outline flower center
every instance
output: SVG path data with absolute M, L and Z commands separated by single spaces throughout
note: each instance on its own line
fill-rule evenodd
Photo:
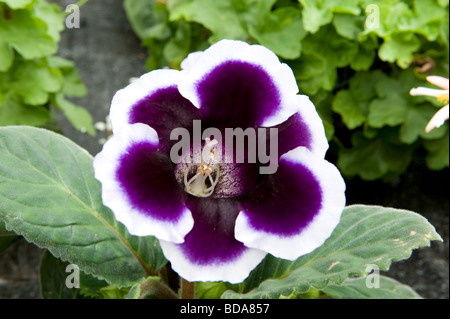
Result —
M 189 164 L 184 173 L 184 183 L 185 191 L 190 194 L 199 197 L 208 197 L 212 195 L 219 180 L 220 173 L 218 165 L 213 163 L 215 151 L 212 148 L 219 142 L 216 140 L 211 140 L 207 137 L 206 142 L 201 154 L 201 164 Z M 189 178 L 188 176 L 192 170 L 193 165 L 197 166 L 196 174 Z

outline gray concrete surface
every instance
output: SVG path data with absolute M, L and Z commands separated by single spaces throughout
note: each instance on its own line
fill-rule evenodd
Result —
M 81 25 L 79 29 L 68 29 L 62 33 L 59 55 L 75 61 L 81 77 L 89 89 L 87 97 L 72 100 L 77 104 L 85 106 L 92 114 L 95 122 L 104 121 L 109 109 L 111 98 L 117 90 L 127 85 L 129 78 L 141 75 L 145 70 L 146 50 L 140 47 L 140 42 L 131 30 L 122 7 L 122 0 L 90 0 L 81 10 Z M 448 298 L 449 281 L 448 262 L 449 258 L 448 237 L 449 232 L 448 169 L 443 172 L 431 173 L 423 170 L 423 165 L 417 163 L 417 172 L 413 166 L 411 172 L 394 182 L 386 185 L 380 182 L 366 183 L 356 180 L 347 182 L 348 203 L 376 204 L 414 210 L 424 215 L 433 224 L 444 239 L 445 243 L 433 243 L 431 248 L 424 248 L 415 251 L 409 260 L 394 263 L 387 275 L 391 276 L 412 287 L 425 298 Z M 40 298 L 38 278 L 39 261 L 43 251 L 21 239 L 0 256 L 0 298 Z M 78 132 L 61 116 L 58 123 L 64 134 L 94 155 L 102 149 L 97 141 L 106 135 L 101 132 L 95 138 Z M 76 0 L 53 0 L 64 7 Z

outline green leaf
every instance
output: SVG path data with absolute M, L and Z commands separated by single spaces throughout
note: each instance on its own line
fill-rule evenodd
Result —
M 87 95 L 87 88 L 81 80 L 79 76 L 74 62 L 57 56 L 47 57 L 48 66 L 55 69 L 59 69 L 63 76 L 63 81 L 61 93 L 67 96 L 72 97 L 81 97 Z
M 430 133 L 425 132 L 425 128 L 427 124 L 436 112 L 438 110 L 430 104 L 420 104 L 418 105 L 409 105 L 406 115 L 405 120 L 400 129 L 400 139 L 403 143 L 410 144 L 416 141 L 419 137 L 425 139 L 435 139 L 443 137 L 445 135 L 447 128 L 444 126 L 434 129 Z
M 360 33 L 362 33 L 364 28 L 365 16 L 358 16 L 347 14 L 335 14 L 332 23 L 335 28 L 337 33 L 341 36 L 353 40 L 357 40 Z
M 49 121 L 50 117 L 49 111 L 47 107 L 43 106 L 24 105 L 18 95 L 11 92 L 4 95 L 0 91 L 0 126 L 13 125 L 22 125 L 41 126 L 45 124 Z
M 65 271 L 69 263 L 61 261 L 61 260 L 54 257 L 47 251 L 45 251 L 42 257 L 39 271 L 41 294 L 44 299 L 77 299 L 80 295 L 81 290 L 78 288 L 68 288 L 66 284 L 66 280 L 70 273 Z
M 14 58 L 14 54 L 13 51 L 9 45 L 5 43 L 0 43 L 0 72 L 4 72 L 8 70 L 11 66 L 13 62 Z
M 386 125 L 391 126 L 396 126 L 403 123 L 406 117 L 408 106 L 407 101 L 403 98 L 395 94 L 392 94 L 387 97 L 382 99 L 375 99 L 370 103 L 369 108 L 369 113 L 367 121 L 370 126 L 376 128 L 380 128 Z
M 329 92 L 334 88 L 337 78 L 337 68 L 348 66 L 352 61 L 358 52 L 358 44 L 342 37 L 338 36 L 332 26 L 322 27 L 316 34 L 309 34 L 302 42 L 302 54 L 300 61 L 307 56 L 307 59 L 313 59 L 317 62 L 309 68 L 307 73 L 315 75 L 307 78 L 305 73 L 295 74 L 299 78 L 303 80 L 298 83 L 300 89 L 309 95 L 315 95 L 321 88 Z M 329 39 L 324 42 L 323 39 Z M 300 68 L 298 72 L 302 72 Z M 308 63 L 305 61 L 304 65 Z M 318 68 L 322 65 L 321 69 Z
M 275 258 L 269 255 L 250 275 L 244 283 L 243 293 L 237 293 L 233 291 L 226 291 L 221 298 L 277 298 L 295 293 L 305 293 L 311 288 L 322 290 L 330 283 L 341 285 L 350 276 L 363 276 L 368 274 L 367 265 L 374 265 L 383 270 L 388 270 L 393 261 L 409 258 L 413 249 L 430 245 L 431 240 L 442 240 L 433 227 L 424 217 L 410 211 L 375 206 L 354 205 L 345 208 L 340 222 L 329 239 L 320 247 L 311 253 L 293 261 L 289 261 Z
M 112 212 L 101 203 L 101 185 L 94 177 L 93 166 L 93 158 L 84 150 L 66 138 L 50 131 L 29 127 L 1 127 L 0 132 L 0 218 L 4 220 L 7 229 L 13 231 L 39 246 L 50 250 L 54 256 L 77 265 L 86 273 L 120 286 L 129 286 L 147 276 L 153 274 L 166 263 L 158 242 L 154 237 L 141 237 L 131 236 L 123 225 L 116 221 Z
M 388 38 L 391 33 L 398 31 L 413 31 L 416 25 L 415 20 L 414 13 L 406 3 L 402 2 L 394 2 L 389 0 L 387 1 L 381 1 L 375 4 L 378 10 L 377 14 L 373 11 L 366 12 L 373 16 L 367 16 L 368 19 L 374 18 L 379 20 L 378 24 L 376 20 L 374 26 L 368 27 L 367 24 L 363 33 L 366 34 L 374 33 L 383 38 Z M 375 3 L 367 1 L 367 5 Z
M 348 0 L 299 0 L 303 7 L 303 18 L 304 28 L 311 33 L 316 33 L 320 27 L 329 23 L 332 21 L 334 12 L 343 13 L 347 13 L 355 15 L 359 15 L 360 11 L 361 11 L 356 1 Z
M 332 139 L 335 131 L 333 123 L 333 113 L 331 107 L 331 102 L 333 97 L 331 93 L 326 91 L 321 91 L 315 95 L 311 97 L 311 100 L 314 104 L 319 115 L 322 120 L 325 129 L 325 133 L 328 141 Z
M 8 44 L 19 52 L 20 55 L 26 59 L 33 59 L 42 57 L 56 53 L 57 49 L 57 44 L 52 37 L 47 32 L 48 28 L 46 23 L 39 18 L 34 16 L 31 11 L 23 9 L 12 11 L 5 17 L 4 9 L 0 5 L 0 47 Z
M 424 140 L 424 146 L 428 153 L 426 157 L 426 163 L 429 168 L 433 170 L 440 170 L 444 168 L 449 167 L 449 131 L 447 126 L 446 130 L 446 134 L 441 138 L 434 140 Z
M 384 130 L 379 131 L 374 138 L 365 138 L 362 133 L 358 132 L 352 135 L 352 147 L 340 150 L 337 164 L 342 173 L 347 176 L 359 176 L 365 180 L 374 180 L 382 178 L 387 178 L 399 175 L 405 171 L 411 161 L 414 147 L 397 143 L 390 143 L 389 138 L 398 134 L 396 129 Z
M 260 44 L 268 48 L 282 58 L 291 59 L 295 59 L 299 57 L 301 53 L 301 40 L 306 36 L 306 32 L 303 27 L 300 11 L 293 8 L 280 8 L 267 15 L 260 27 L 249 26 L 249 34 L 255 38 Z
M 74 127 L 82 132 L 86 132 L 92 136 L 96 136 L 96 131 L 94 127 L 92 118 L 90 114 L 87 110 L 80 106 L 78 106 L 67 100 L 64 97 L 61 93 L 59 93 L 52 96 L 51 100 L 54 105 L 61 110 Z
M 356 71 L 362 71 L 369 70 L 373 63 L 375 59 L 377 51 L 378 45 L 378 40 L 374 37 L 369 37 L 361 43 L 360 41 L 358 48 L 358 52 L 350 64 L 351 68 Z
M 395 126 L 404 122 L 409 102 L 408 101 L 409 91 L 404 90 L 405 85 L 395 78 L 385 76 L 375 84 L 375 90 L 379 98 L 372 100 L 369 106 L 369 112 L 367 122 L 371 127 L 380 128 L 386 125 Z
M 366 118 L 365 111 L 354 99 L 349 90 L 340 90 L 336 95 L 333 101 L 332 107 L 335 112 L 340 114 L 343 121 L 349 129 L 354 129 L 364 123 Z
M 20 96 L 24 104 L 35 105 L 42 105 L 48 102 L 50 93 L 58 92 L 62 87 L 63 76 L 59 70 L 49 67 L 44 59 L 27 61 L 16 59 L 16 62 L 6 75 L 0 74 L 0 82 L 6 90 L 8 90 Z
M 430 41 L 435 41 L 438 37 L 440 33 L 440 29 L 441 21 L 447 16 L 448 18 L 448 10 L 443 10 L 442 6 L 434 0 L 414 0 L 413 3 L 417 26 L 415 31 L 423 35 Z
M 320 55 L 316 53 L 312 52 L 303 52 L 300 58 L 292 61 L 288 61 L 290 67 L 293 69 L 296 79 L 300 82 L 304 80 L 310 79 L 324 72 L 325 67 L 326 63 L 324 58 Z
M 396 62 L 398 66 L 405 69 L 409 66 L 413 59 L 413 53 L 419 49 L 421 42 L 413 32 L 405 31 L 396 31 L 391 34 L 384 42 L 379 49 L 378 54 L 381 60 L 386 61 L 393 63 Z
M 35 2 L 35 0 L 0 0 L 0 3 L 5 3 L 12 9 L 18 9 L 23 8 L 30 4 L 31 3 Z
M 61 11 L 60 7 L 56 4 L 50 3 L 43 1 L 38 1 L 34 7 L 34 13 L 35 17 L 39 18 L 47 24 L 47 34 L 51 36 L 55 42 L 59 42 L 60 38 L 60 34 L 64 29 L 65 13 Z
M 124 7 L 129 21 L 134 31 L 142 41 L 147 38 L 165 39 L 171 35 L 171 32 L 168 23 L 168 13 L 165 7 L 162 3 L 158 3 L 153 0 L 124 0 Z
M 201 24 L 210 30 L 213 34 L 211 41 L 215 42 L 222 39 L 228 39 L 245 40 L 248 36 L 243 24 L 244 24 L 235 8 L 234 1 L 224 0 L 208 1 L 210 0 L 192 0 L 192 1 L 177 7 L 170 13 L 170 20 L 173 21 L 179 20 L 183 18 L 187 21 L 192 22 L 196 22 Z
M 352 299 L 419 299 L 423 298 L 410 287 L 388 277 L 380 275 L 379 280 L 379 287 L 369 288 L 365 281 L 371 278 L 364 277 L 356 278 L 349 278 L 340 286 L 334 284 L 330 284 L 322 291 L 325 293 L 335 298 Z
M 229 285 L 223 282 L 199 282 L 197 283 L 196 284 L 196 294 L 198 299 L 218 299 L 225 291 L 229 289 Z
M 332 107 L 333 111 L 341 115 L 343 121 L 350 130 L 354 129 L 365 123 L 369 109 L 369 103 L 375 96 L 375 87 L 378 82 L 386 79 L 387 77 L 381 71 L 377 70 L 372 72 L 358 72 L 349 81 L 349 90 L 340 90 L 336 95 L 332 103 Z
M 162 53 L 164 57 L 169 63 L 170 67 L 175 69 L 179 69 L 182 61 L 189 53 L 191 42 L 191 28 L 189 24 L 184 21 L 180 21 L 177 29 L 174 34 L 170 39 L 165 45 L 163 49 Z

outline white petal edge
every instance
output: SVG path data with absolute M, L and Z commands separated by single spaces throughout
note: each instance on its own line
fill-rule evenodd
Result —
M 190 210 L 186 208 L 179 219 L 175 223 L 162 221 L 145 215 L 133 207 L 115 176 L 120 157 L 125 153 L 128 147 L 137 142 L 148 142 L 154 145 L 158 145 L 158 137 L 156 131 L 147 125 L 140 123 L 124 126 L 121 130 L 106 142 L 101 152 L 94 157 L 94 164 L 95 178 L 102 183 L 102 200 L 104 204 L 112 210 L 117 220 L 126 226 L 130 234 L 138 236 L 146 236 L 151 235 L 161 239 L 178 243 L 184 242 L 184 237 L 192 228 L 194 222 Z
M 292 69 L 286 64 L 280 62 L 278 58 L 273 52 L 261 45 L 251 45 L 243 41 L 231 40 L 221 40 L 213 45 L 203 52 L 196 52 L 184 63 L 178 88 L 181 94 L 188 99 L 198 108 L 200 107 L 200 101 L 196 89 L 198 83 L 217 66 L 227 61 L 238 61 L 247 62 L 258 66 L 265 70 L 274 82 L 279 91 L 281 100 L 281 110 L 272 116 L 264 120 L 261 126 L 272 126 L 280 123 L 284 121 L 297 111 L 292 100 L 294 99 L 299 90 Z
M 166 241 L 160 240 L 160 245 L 165 256 L 171 263 L 172 268 L 182 277 L 187 280 L 192 282 L 197 281 L 226 281 L 232 283 L 239 283 L 245 280 L 253 269 L 263 260 L 267 253 L 257 249 L 247 248 L 238 259 L 228 263 L 213 264 L 205 266 L 206 265 L 196 265 L 186 258 L 180 246 L 182 246 Z
M 182 61 L 180 65 L 181 69 L 188 69 L 192 67 L 192 66 L 197 60 L 201 55 L 204 52 L 202 51 L 197 51 L 195 52 L 189 53 L 187 57 Z
M 316 156 L 303 147 L 299 147 L 285 154 L 281 157 L 295 163 L 300 163 L 308 167 L 320 183 L 322 189 L 323 199 L 322 206 L 319 212 L 308 226 L 300 233 L 292 236 L 286 237 L 264 232 L 253 228 L 250 223 L 245 211 L 241 211 L 236 219 L 235 232 L 236 239 L 242 242 L 248 247 L 256 248 L 267 252 L 276 257 L 290 260 L 294 260 L 301 256 L 309 253 L 322 245 L 329 237 L 339 222 L 343 210 L 345 206 L 345 183 L 340 173 L 336 167 L 327 161 Z
M 310 151 L 320 157 L 324 158 L 329 146 L 328 141 L 326 137 L 325 131 L 322 119 L 320 118 L 314 105 L 310 100 L 308 96 L 304 95 L 297 95 L 298 105 L 298 112 L 303 120 L 308 126 L 310 130 L 312 137 L 311 145 L 309 149 Z
M 178 85 L 180 70 L 161 69 L 148 72 L 124 88 L 117 91 L 112 100 L 110 111 L 110 118 L 113 132 L 115 133 L 129 123 L 130 112 L 133 105 L 147 96 L 148 96 L 160 89 Z

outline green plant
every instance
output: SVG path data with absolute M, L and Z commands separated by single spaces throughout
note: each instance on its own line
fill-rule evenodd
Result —
M 61 110 L 74 127 L 95 136 L 95 132 L 90 114 L 83 108 L 72 103 L 66 97 L 80 97 L 86 95 L 86 88 L 79 78 L 77 71 L 73 62 L 53 55 L 57 52 L 60 34 L 64 29 L 65 14 L 60 7 L 43 0 L 0 0 L 0 125 L 16 125 L 49 126 L 54 113 L 53 106 Z
M 335 145 L 337 164 L 344 175 L 349 176 L 357 175 L 366 180 L 389 179 L 402 174 L 407 168 L 415 154 L 425 154 L 428 169 L 439 170 L 449 166 L 448 145 L 449 141 L 448 124 L 429 133 L 425 133 L 424 128 L 439 106 L 435 101 L 421 97 L 410 97 L 409 89 L 424 84 L 427 73 L 448 76 L 449 46 L 449 23 L 448 0 L 417 0 L 413 1 L 381 0 L 372 1 L 246 0 L 177 0 L 159 1 L 125 0 L 124 5 L 133 28 L 149 51 L 147 66 L 149 70 L 164 67 L 179 68 L 182 60 L 191 52 L 205 49 L 209 44 L 225 38 L 244 40 L 251 43 L 259 43 L 271 49 L 293 69 L 302 94 L 307 94 L 315 104 L 326 128 L 327 138 Z

